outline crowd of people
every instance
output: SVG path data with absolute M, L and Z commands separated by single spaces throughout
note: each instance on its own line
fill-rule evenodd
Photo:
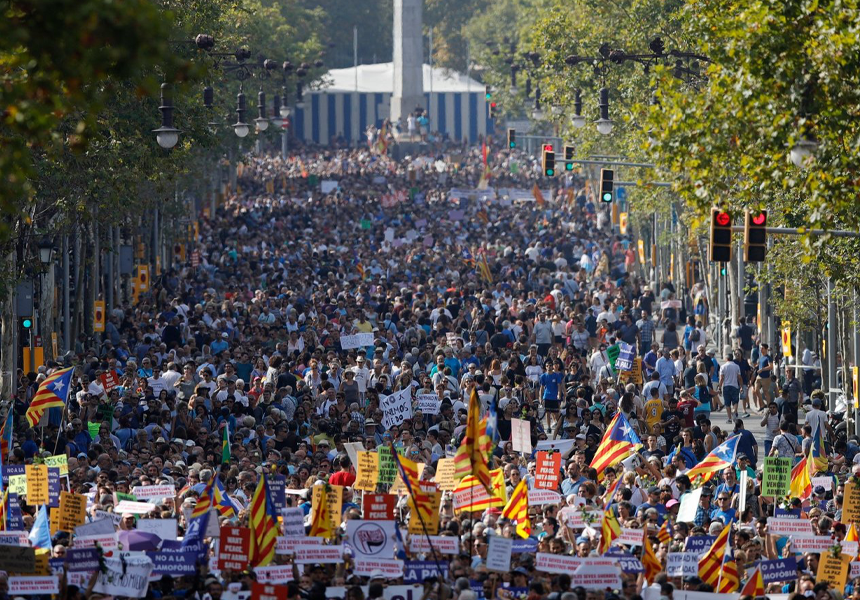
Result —
M 103 335 L 80 343 L 70 363 L 76 367 L 65 409 L 53 409 L 38 428 L 29 427 L 24 415 L 42 380 L 66 365 L 53 361 L 24 378 L 14 405 L 12 444 L 3 458 L 7 468 L 67 455 L 69 491 L 87 495 L 87 521 L 114 514 L 118 531 L 134 530 L 140 519 L 177 519 L 180 540 L 196 503 L 217 475 L 226 497 L 221 526 L 248 526 L 251 501 L 261 478 L 282 479 L 284 504 L 303 509 L 309 533 L 318 514 L 312 510 L 314 487 L 342 486 L 341 525 L 327 543 L 341 544 L 349 521 L 365 517 L 364 495 L 390 491 L 379 475 L 377 490 L 356 490 L 355 447 L 372 453 L 386 447 L 424 467 L 421 477 L 432 488 L 441 462 L 456 457 L 476 405 L 496 428 L 488 468 L 501 471 L 503 498 L 485 509 L 459 505 L 452 489 L 442 490 L 437 535 L 456 540 L 453 553 L 411 552 L 409 493 L 397 495 L 395 557 L 435 563 L 435 573 L 418 581 L 421 599 L 663 600 L 683 591 L 714 592 L 718 585 L 694 572 L 669 570 L 669 555 L 691 549 L 690 539 L 730 531 L 732 559 L 743 582 L 760 561 L 794 558 L 791 576 L 766 582 L 762 593 L 796 594 L 821 600 L 860 595 L 860 588 L 819 580 L 820 552 L 795 552 L 796 542 L 768 531 L 769 518 L 809 519 L 813 533 L 842 541 L 854 525 L 843 520 L 844 487 L 859 447 L 830 428 L 819 393 L 804 389 L 790 368 L 776 373 L 773 351 L 759 342 L 753 322 L 740 324 L 732 347 L 716 348 L 711 338 L 703 282 L 664 281 L 654 290 L 639 263 L 635 241 L 618 234 L 580 176 L 571 174 L 547 183 L 536 160 L 516 151 L 459 148 L 397 160 L 373 147 L 332 150 L 297 149 L 287 158 L 248 155 L 217 213 L 201 220 L 196 257 L 167 267 L 135 301 L 111 307 Z M 286 592 L 290 598 L 384 598 L 408 577 L 358 572 L 349 540 L 344 558 L 336 563 L 295 564 L 289 554 L 276 554 L 275 563 L 295 565 Z M 149 598 L 229 599 L 246 597 L 258 577 L 256 571 L 220 569 L 213 542 L 211 556 L 193 575 L 162 577 L 148 586 Z M 806 499 L 762 496 L 764 458 L 776 455 L 799 463 L 822 435 L 831 459 L 818 475 L 833 475 L 832 486 L 817 482 Z M 660 561 L 657 573 L 634 568 L 617 572 L 619 585 L 603 590 L 578 583 L 579 570 L 541 569 L 546 554 L 589 560 L 617 552 L 645 563 L 643 542 Z M 533 491 L 541 475 L 536 452 L 542 448 L 562 454 L 554 479 L 557 500 L 528 506 L 530 530 L 523 539 L 502 512 L 522 480 Z M 642 445 L 599 471 L 593 466 L 607 431 L 622 418 Z M 176 497 L 160 500 L 145 514 L 115 512 L 136 487 L 175 487 Z M 736 437 L 735 451 L 718 473 L 692 480 L 685 474 Z M 601 519 L 610 514 L 625 530 L 645 529 L 639 545 L 619 540 L 607 553 Z M 493 570 L 487 556 L 495 536 L 518 538 L 508 571 Z M 632 348 L 637 368 L 623 374 L 614 367 L 611 348 Z M 74 544 L 72 531 L 52 535 L 52 558 L 62 558 Z M 387 400 L 408 389 L 406 417 L 391 417 Z M 24 530 L 32 529 L 39 509 L 20 498 Z M 699 499 L 690 519 L 679 511 L 691 493 Z M 762 440 L 746 429 L 754 420 L 766 429 Z M 69 597 L 84 593 L 86 583 L 68 588 Z

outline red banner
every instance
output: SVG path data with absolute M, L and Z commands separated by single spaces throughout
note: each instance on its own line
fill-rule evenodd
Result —
M 538 451 L 537 456 L 534 487 L 541 489 L 557 490 L 559 484 L 561 463 L 561 453 L 557 451 Z
M 395 496 L 390 494 L 373 494 L 365 493 L 363 497 L 363 520 L 394 520 Z
M 242 571 L 248 567 L 251 547 L 251 533 L 249 528 L 239 527 L 222 527 L 220 531 L 221 536 L 219 543 L 219 569 L 224 570 Z

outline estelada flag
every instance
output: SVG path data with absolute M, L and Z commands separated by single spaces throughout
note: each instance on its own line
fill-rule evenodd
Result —
M 273 502 L 272 496 L 269 490 L 266 475 L 263 473 L 252 498 L 249 516 L 249 522 L 251 530 L 251 566 L 264 566 L 273 562 L 277 543 L 278 527 L 278 514 Z
M 26 417 L 31 428 L 35 427 L 39 422 L 46 409 L 54 407 L 64 407 L 68 398 L 74 367 L 57 371 L 46 378 L 40 385 L 26 413 Z

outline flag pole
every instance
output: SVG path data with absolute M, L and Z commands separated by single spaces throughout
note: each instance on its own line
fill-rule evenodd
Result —
M 56 454 L 57 449 L 60 435 L 62 431 L 64 421 L 67 407 L 67 403 L 64 403 L 63 411 L 61 416 L 61 420 L 59 425 L 57 437 L 55 441 L 55 445 L 53 450 L 52 455 Z

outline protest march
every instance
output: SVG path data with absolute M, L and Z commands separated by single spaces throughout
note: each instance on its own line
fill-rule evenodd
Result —
M 821 391 L 786 366 L 778 350 L 759 343 L 755 322 L 742 322 L 726 347 L 715 347 L 704 280 L 653 278 L 639 243 L 614 223 L 580 174 L 565 174 L 541 189 L 538 161 L 517 150 L 435 143 L 420 156 L 397 159 L 371 148 L 293 148 L 287 157 L 247 154 L 214 210 L 202 209 L 186 253 L 135 282 L 133 294 L 108 309 L 103 333 L 75 340 L 72 352 L 19 375 L 17 393 L 1 411 L 0 600 L 16 597 L 277 600 L 705 600 L 723 598 L 860 600 L 860 444 L 830 426 Z

